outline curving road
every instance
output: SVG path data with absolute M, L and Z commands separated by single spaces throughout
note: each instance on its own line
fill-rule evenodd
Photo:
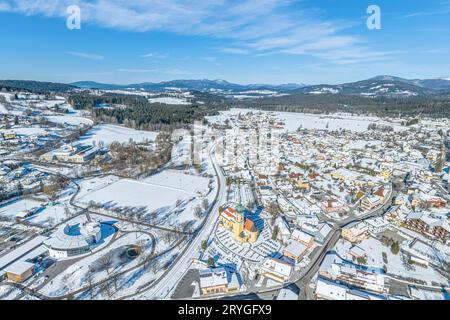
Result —
M 145 297 L 156 299 L 168 299 L 179 282 L 190 267 L 193 259 L 197 257 L 203 240 L 207 239 L 212 232 L 218 220 L 219 214 L 219 208 L 222 203 L 222 199 L 226 196 L 226 180 L 217 162 L 215 155 L 216 146 L 214 144 L 209 151 L 209 156 L 215 172 L 216 173 L 218 190 L 217 192 L 215 201 L 208 216 L 206 217 L 202 227 L 193 235 L 191 241 L 180 255 L 178 259 L 167 272 L 167 273 L 158 280 L 158 283 L 145 293 Z

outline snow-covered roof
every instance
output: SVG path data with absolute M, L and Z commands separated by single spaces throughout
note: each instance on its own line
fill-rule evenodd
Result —
M 296 257 L 300 257 L 307 249 L 307 246 L 295 240 L 291 240 L 288 245 L 285 249 L 284 251 L 289 253 Z
M 14 274 L 19 275 L 21 275 L 25 273 L 29 270 L 35 267 L 36 266 L 32 263 L 24 261 L 17 261 L 15 262 L 4 269 L 5 272 Z
M 292 233 L 291 238 L 301 242 L 307 243 L 310 243 L 313 239 L 314 238 L 310 235 L 298 229 L 295 229 Z
M 44 241 L 48 239 L 47 237 L 42 236 L 38 236 L 33 239 L 9 253 L 5 255 L 0 258 L 0 270 L 2 270 L 3 269 L 17 260 L 21 258 L 31 251 L 40 246 Z

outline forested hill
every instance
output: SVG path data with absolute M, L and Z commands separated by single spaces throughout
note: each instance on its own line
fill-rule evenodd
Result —
M 202 121 L 205 116 L 214 115 L 218 114 L 218 111 L 227 109 L 226 105 L 221 98 L 213 99 L 210 95 L 206 103 L 199 105 L 195 104 L 189 105 L 169 105 L 157 103 L 150 103 L 145 97 L 133 95 L 121 95 L 110 93 L 99 96 L 93 95 L 86 92 L 77 92 L 69 96 L 69 103 L 77 109 L 87 109 L 92 111 L 94 118 L 97 120 L 115 124 L 123 124 L 128 127 L 144 130 L 171 130 L 177 128 L 183 127 L 196 121 Z M 99 107 L 104 105 L 111 106 L 106 108 Z
M 18 90 L 23 90 L 35 93 L 44 93 L 55 92 L 59 93 L 68 92 L 77 88 L 67 84 L 47 82 L 30 81 L 24 80 L 0 80 L 0 89 L 5 89 L 9 91 Z

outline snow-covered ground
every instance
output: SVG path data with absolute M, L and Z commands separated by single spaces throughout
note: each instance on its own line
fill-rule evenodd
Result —
M 146 215 L 156 212 L 157 214 L 156 220 L 163 225 L 170 226 L 176 225 L 181 222 L 196 220 L 194 213 L 195 207 L 201 206 L 202 201 L 206 196 L 211 202 L 213 195 L 209 186 L 210 182 L 208 178 L 184 174 L 182 171 L 171 170 L 167 170 L 141 181 L 128 179 L 119 179 L 112 176 L 104 178 L 95 178 L 81 183 L 81 191 L 77 200 L 81 204 L 86 205 L 93 201 L 102 205 L 103 210 L 107 212 L 111 209 L 116 208 L 141 208 Z
M 158 103 L 172 105 L 188 105 L 192 104 L 185 99 L 172 97 L 162 97 L 158 98 L 151 98 L 147 100 L 151 103 Z
M 21 136 L 35 136 L 46 135 L 48 132 L 46 130 L 39 127 L 13 127 L 12 130 L 13 131 L 18 135 Z
M 203 177 L 185 174 L 179 171 L 173 170 L 166 170 L 158 174 L 145 179 L 142 181 L 144 182 L 152 184 L 163 187 L 174 188 L 182 190 L 191 196 L 194 196 L 196 192 L 204 193 L 208 190 L 208 186 L 209 180 Z
M 171 160 L 174 166 L 181 166 L 192 163 L 191 162 L 191 148 L 192 138 L 189 134 L 188 136 L 184 136 L 182 140 L 175 144 L 172 150 L 172 153 Z
M 30 210 L 37 207 L 41 207 L 42 203 L 38 201 L 30 199 L 19 199 L 21 200 L 16 200 L 4 203 L 0 208 L 0 216 L 9 218 L 13 218 L 19 213 L 26 210 Z
M 142 143 L 146 141 L 154 141 L 157 136 L 157 132 L 141 131 L 119 126 L 104 124 L 106 125 L 99 125 L 90 130 L 87 134 L 80 138 L 80 142 L 84 144 L 93 144 L 94 140 L 97 145 L 101 141 L 107 145 L 111 144 L 113 142 L 126 143 L 132 140 L 137 143 Z
M 91 255 L 87 256 L 80 261 L 66 269 L 42 289 L 39 291 L 42 293 L 51 296 L 60 296 L 84 287 L 88 284 L 86 280 L 89 269 L 94 266 L 96 262 L 107 253 L 124 246 L 131 245 L 137 245 L 144 240 L 146 244 L 150 239 L 149 235 L 137 232 L 137 233 L 126 234 L 113 243 L 105 250 L 101 250 Z M 92 282 L 94 283 L 103 280 L 108 277 L 113 270 L 109 270 L 109 274 L 106 270 L 99 271 L 92 273 Z M 130 268 L 139 263 L 139 259 L 136 259 L 128 263 L 123 263 L 114 268 L 114 272 L 119 272 Z M 149 246 L 148 250 L 151 250 L 151 246 Z
M 30 223 L 47 227 L 51 227 L 66 220 L 69 216 L 66 213 L 66 205 L 58 203 L 52 206 L 47 206 L 41 211 L 40 211 L 35 215 L 26 220 L 30 222 Z M 75 214 L 73 209 L 68 209 L 71 214 Z
M 407 267 L 405 263 L 402 259 L 401 253 L 396 255 L 392 253 L 390 247 L 385 246 L 378 240 L 372 237 L 369 238 L 356 245 L 363 249 L 367 255 L 367 265 L 374 268 L 378 268 L 382 269 L 385 264 L 387 268 L 387 273 L 406 278 L 410 278 L 410 277 L 425 281 L 430 285 L 434 282 L 437 282 L 443 284 L 448 285 L 448 280 L 432 268 L 425 268 L 415 265 L 411 269 Z M 352 246 L 350 242 L 341 238 L 335 248 L 336 252 L 344 259 L 352 260 L 349 250 Z M 383 251 L 387 257 L 387 263 L 384 263 L 383 258 Z
M 170 187 L 163 187 L 129 179 L 121 179 L 111 185 L 88 194 L 80 199 L 80 201 L 86 204 L 92 201 L 102 204 L 109 207 L 145 207 L 149 212 L 164 207 L 171 206 L 177 199 L 186 197 L 188 195 L 184 190 Z
M 0 104 L 0 114 L 8 114 L 9 112 L 6 108 L 1 102 Z
M 322 115 L 288 112 L 272 112 L 256 110 L 234 108 L 228 111 L 220 112 L 220 115 L 208 117 L 209 121 L 213 123 L 224 122 L 229 117 L 233 115 L 244 114 L 251 112 L 264 112 L 273 114 L 285 121 L 285 129 L 290 132 L 295 132 L 298 128 L 309 129 L 309 130 L 313 129 L 326 130 L 330 131 L 343 129 L 350 130 L 357 132 L 363 132 L 368 130 L 368 126 L 372 123 L 374 123 L 392 126 L 396 131 L 406 130 L 405 128 L 399 125 L 385 121 L 376 117 L 350 115 L 346 114 L 326 115 Z
M 12 97 L 15 95 L 11 93 L 1 92 L 0 91 L 0 96 L 6 97 L 5 98 L 7 102 L 11 102 L 11 97 Z
M 46 118 L 51 122 L 59 124 L 65 124 L 74 126 L 89 125 L 93 125 L 93 121 L 89 119 L 80 117 L 72 116 L 47 116 Z

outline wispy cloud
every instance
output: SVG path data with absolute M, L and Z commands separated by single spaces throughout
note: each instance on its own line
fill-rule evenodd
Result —
M 146 1 L 108 0 L 4 0 L 10 11 L 30 15 L 42 15 L 52 17 L 66 17 L 66 9 L 68 5 L 77 4 L 82 8 L 82 21 L 108 28 L 138 32 L 153 31 L 163 31 L 184 35 L 210 37 L 223 43 L 217 46 L 220 51 L 231 54 L 244 54 L 263 55 L 277 53 L 296 55 L 309 55 L 327 60 L 327 52 L 331 50 L 345 50 L 349 52 L 361 50 L 363 40 L 348 33 L 349 21 L 324 21 L 318 9 L 308 9 L 301 0 L 243 0 L 239 2 L 232 0 L 151 0 Z M 162 58 L 157 53 L 149 53 L 141 56 L 143 58 Z M 370 59 L 376 59 L 376 53 Z M 386 55 L 379 52 L 380 57 Z
M 11 7 L 9 3 L 7 3 L 1 2 L 0 5 L 0 12 L 5 11 L 11 11 L 12 8 Z
M 219 50 L 225 53 L 236 54 L 242 55 L 246 55 L 250 53 L 249 50 L 241 48 L 229 47 L 221 47 L 223 48 L 219 48 Z
M 105 58 L 101 55 L 97 54 L 87 53 L 82 52 L 68 51 L 70 52 L 65 52 L 69 55 L 70 55 L 81 58 L 86 59 L 92 60 L 99 61 L 103 60 Z
M 139 57 L 144 58 L 148 58 L 159 59 L 163 59 L 167 58 L 167 55 L 163 54 L 155 53 L 146 53 L 148 54 L 144 54 Z
M 450 14 L 450 1 L 442 1 L 439 3 L 439 7 L 438 9 L 423 11 L 419 11 L 408 14 L 403 16 L 405 18 L 410 18 L 428 16 Z
M 116 70 L 119 72 L 134 73 L 151 73 L 157 71 L 154 69 L 136 69 L 124 68 L 120 68 Z
M 450 53 L 450 49 L 440 48 L 436 49 L 429 49 L 421 51 L 421 53 L 430 54 L 445 54 Z
M 174 76 L 186 75 L 191 74 L 188 71 L 176 68 L 171 68 L 173 69 L 170 69 L 163 71 L 164 74 Z

